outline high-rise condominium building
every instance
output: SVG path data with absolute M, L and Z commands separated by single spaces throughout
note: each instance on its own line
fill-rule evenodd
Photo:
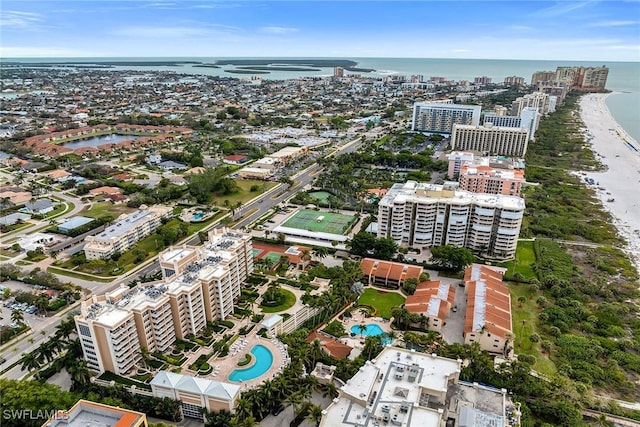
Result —
M 417 131 L 433 133 L 450 134 L 454 124 L 478 125 L 480 120 L 481 107 L 474 105 L 467 105 L 436 103 L 414 103 L 413 115 L 412 130 Z
M 404 184 L 394 184 L 379 203 L 378 218 L 378 238 L 392 238 L 398 244 L 406 247 L 423 248 L 444 245 L 463 247 L 498 258 L 505 259 L 514 257 L 525 206 L 524 200 L 520 197 L 471 193 L 441 185 L 430 184 L 408 181 Z
M 334 67 L 333 74 L 334 77 L 339 78 L 344 77 L 344 68 L 342 67 Z
M 536 108 L 530 107 L 524 107 L 519 116 L 503 115 L 490 113 L 484 115 L 483 123 L 486 124 L 490 123 L 496 127 L 506 127 L 529 128 L 529 136 L 530 140 L 533 140 L 539 124 L 540 114 Z
M 451 136 L 451 150 L 476 151 L 484 153 L 488 155 L 497 155 L 523 157 L 526 153 L 529 140 L 529 128 L 496 127 L 491 124 L 486 124 L 483 126 L 475 126 L 459 125 L 455 124 Z
M 94 236 L 89 236 L 85 238 L 85 243 L 84 251 L 87 259 L 107 259 L 117 252 L 124 252 L 130 248 L 141 239 L 150 234 L 161 224 L 162 218 L 171 217 L 172 211 L 171 207 L 158 206 L 154 206 L 147 209 L 142 209 L 129 215 L 119 218 L 117 222 L 109 226 L 102 232 Z
M 542 115 L 550 113 L 549 106 L 549 99 L 550 95 L 546 93 L 537 91 L 523 96 L 518 98 L 512 102 L 511 109 L 511 115 L 516 116 L 520 116 L 524 108 L 530 107 L 538 110 L 538 112 Z
M 206 326 L 206 322 L 226 317 L 233 312 L 234 302 L 240 294 L 241 286 L 254 267 L 250 234 L 224 229 L 209 231 L 209 241 L 202 247 L 185 246 L 171 247 L 158 255 L 163 275 L 163 280 L 130 289 L 124 286 L 104 295 L 94 296 L 81 304 L 81 314 L 75 317 L 75 321 L 82 348 L 90 369 L 102 372 L 106 370 L 119 374 L 129 372 L 140 359 L 143 348 L 151 352 L 165 352 L 176 339 L 191 334 L 198 335 Z
M 532 74 L 531 83 L 531 85 L 537 85 L 538 83 L 551 82 L 556 80 L 556 72 L 552 71 L 537 71 Z
M 525 85 L 525 81 L 524 77 L 513 76 L 509 76 L 504 78 L 504 85 L 511 86 L 523 86 Z
M 607 79 L 609 70 L 606 66 L 600 67 L 557 67 L 555 79 L 561 81 L 569 83 L 573 89 L 582 90 L 601 90 L 605 89 Z
M 489 84 L 491 84 L 492 80 L 491 77 L 483 76 L 479 77 L 475 77 L 474 80 L 474 84 L 484 85 Z

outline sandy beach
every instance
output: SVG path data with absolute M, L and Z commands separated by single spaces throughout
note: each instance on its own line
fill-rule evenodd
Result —
M 632 257 L 637 269 L 640 271 L 640 144 L 628 135 L 610 113 L 606 105 L 605 100 L 609 94 L 587 94 L 580 99 L 581 117 L 588 130 L 592 148 L 601 162 L 609 168 L 604 172 L 587 172 L 585 176 L 591 178 L 596 182 L 592 186 L 605 207 L 614 216 L 614 222 L 621 235 L 628 241 L 627 251 Z

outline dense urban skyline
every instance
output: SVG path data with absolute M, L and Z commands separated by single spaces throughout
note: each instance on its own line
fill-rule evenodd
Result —
M 5 0 L 0 15 L 0 57 L 140 57 L 195 56 L 228 57 L 251 56 L 402 57 L 632 61 L 640 61 L 640 4 L 635 1 L 579 1 L 543 2 L 471 1 L 467 2 L 313 1 L 309 2 L 273 1 L 193 1 L 167 2 L 134 0 L 116 1 L 25 1 Z

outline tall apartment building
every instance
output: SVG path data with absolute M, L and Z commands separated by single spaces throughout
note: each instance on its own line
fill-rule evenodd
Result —
M 106 259 L 117 252 L 124 252 L 130 248 L 141 239 L 150 234 L 161 224 L 161 219 L 171 217 L 172 211 L 171 207 L 158 206 L 154 206 L 147 209 L 142 209 L 129 215 L 120 217 L 116 223 L 109 226 L 102 232 L 94 236 L 89 236 L 85 238 L 85 243 L 84 251 L 87 259 Z
M 408 181 L 404 184 L 394 184 L 379 203 L 378 214 L 378 238 L 392 238 L 398 245 L 419 248 L 445 245 L 463 247 L 498 258 L 505 259 L 514 257 L 525 206 L 524 200 L 520 197 L 499 195 L 479 194 L 450 188 L 446 186 Z
M 169 248 L 159 255 L 163 277 L 161 281 L 130 289 L 124 286 L 104 295 L 94 296 L 81 304 L 81 314 L 75 317 L 76 326 L 85 357 L 90 369 L 102 372 L 106 370 L 119 374 L 129 372 L 141 358 L 141 349 L 144 348 L 151 352 L 165 352 L 177 338 L 181 339 L 190 334 L 197 334 L 206 327 L 206 322 L 226 317 L 233 312 L 234 302 L 240 294 L 241 285 L 254 268 L 250 234 L 223 229 L 209 231 L 209 241 L 202 247 L 181 246 Z
M 538 85 L 540 83 L 551 82 L 556 80 L 556 72 L 552 71 L 537 71 L 532 74 L 531 83 L 532 86 Z
M 521 187 L 525 181 L 523 169 L 512 168 L 512 162 L 498 158 L 493 158 L 484 157 L 471 162 L 467 162 L 462 165 L 459 177 L 459 189 L 475 193 L 498 194 L 520 197 L 521 193 Z
M 525 81 L 524 77 L 513 76 L 509 76 L 504 78 L 504 85 L 507 86 L 523 86 L 525 85 Z
M 516 116 L 520 116 L 524 108 L 531 107 L 537 109 L 541 115 L 548 114 L 549 112 L 549 99 L 550 95 L 546 93 L 537 91 L 523 96 L 518 98 L 512 102 L 511 109 L 511 115 Z
M 344 68 L 342 67 L 334 67 L 333 74 L 333 76 L 337 78 L 341 78 L 344 77 Z
M 566 82 L 570 84 L 573 89 L 582 90 L 604 90 L 605 88 L 609 70 L 605 65 L 601 67 L 557 67 L 556 71 L 555 80 Z
M 474 84 L 484 85 L 489 84 L 491 84 L 492 80 L 491 77 L 483 76 L 479 77 L 475 77 L 474 80 Z
M 486 124 L 483 126 L 475 126 L 459 125 L 455 124 L 453 128 L 450 142 L 452 150 L 471 151 L 476 151 L 484 153 L 488 155 L 497 155 L 523 157 L 526 153 L 529 140 L 529 128 L 496 127 L 491 124 Z
M 446 134 L 451 134 L 454 124 L 478 125 L 480 120 L 481 106 L 471 105 L 448 104 L 436 102 L 429 103 L 415 103 L 413 113 L 412 130 L 416 131 Z
M 533 140 L 539 124 L 540 114 L 536 108 L 530 107 L 524 107 L 518 116 L 494 114 L 485 114 L 483 120 L 483 124 L 491 123 L 493 126 L 500 127 L 507 127 L 528 128 L 530 140 Z

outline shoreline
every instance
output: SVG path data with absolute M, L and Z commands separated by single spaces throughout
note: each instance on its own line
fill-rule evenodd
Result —
M 584 183 L 592 188 L 603 205 L 606 211 L 612 215 L 613 222 L 620 235 L 628 241 L 624 250 L 630 257 L 638 272 L 640 272 L 640 144 L 623 129 L 610 112 L 605 101 L 612 93 L 605 94 L 587 94 L 582 96 L 579 101 L 580 111 L 580 117 L 587 129 L 591 147 L 599 161 L 608 168 L 603 172 L 579 171 L 580 176 L 592 179 L 596 182 L 592 185 Z

